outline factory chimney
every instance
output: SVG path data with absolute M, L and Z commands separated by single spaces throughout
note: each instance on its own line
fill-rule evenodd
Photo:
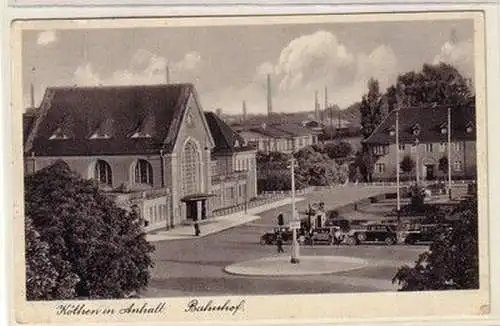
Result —
M 269 118 L 272 114 L 272 96 L 271 81 L 271 77 L 269 73 L 267 76 L 267 113 Z

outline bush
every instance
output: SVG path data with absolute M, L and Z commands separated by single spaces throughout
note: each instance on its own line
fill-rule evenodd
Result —
M 118 207 L 100 192 L 97 184 L 93 181 L 82 179 L 70 170 L 66 163 L 60 161 L 25 178 L 25 190 L 27 229 L 27 297 L 48 300 L 68 299 L 77 297 L 100 298 L 122 298 L 133 292 L 146 288 L 150 278 L 149 270 L 153 265 L 150 255 L 154 248 L 147 242 L 138 217 L 134 212 L 129 213 Z M 41 274 L 40 259 L 42 260 L 44 273 L 49 275 L 45 284 L 29 282 Z M 42 254 L 39 260 L 32 259 L 34 248 Z M 38 232 L 39 238 L 31 228 L 30 219 L 34 229 Z
M 410 185 L 409 192 L 411 200 L 411 206 L 414 211 L 419 211 L 423 210 L 424 206 L 425 196 L 425 189 L 422 185 L 415 184 L 411 186 Z
M 414 267 L 406 266 L 401 267 L 393 278 L 393 282 L 400 285 L 400 291 L 452 290 L 479 289 L 479 263 L 477 198 L 471 198 L 462 202 L 451 214 L 457 221 L 454 225 L 453 229 L 449 229 L 437 235 L 429 250 L 419 256 Z

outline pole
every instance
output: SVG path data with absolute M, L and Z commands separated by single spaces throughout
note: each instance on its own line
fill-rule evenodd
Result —
M 397 213 L 398 221 L 399 223 L 400 217 L 400 162 L 399 135 L 399 108 L 397 108 L 396 113 L 396 131 L 395 129 L 396 137 L 396 172 L 397 194 Z
M 295 159 L 293 158 L 292 157 L 290 166 L 291 172 L 291 202 L 292 216 L 291 220 L 295 222 L 297 219 L 296 220 L 295 207 L 295 178 L 294 174 L 295 170 Z M 291 263 L 294 264 L 298 264 L 299 262 L 299 246 L 297 240 L 297 229 L 294 227 L 292 230 L 292 240 Z
M 452 194 L 451 189 L 452 185 L 451 168 L 451 121 L 451 107 L 448 107 L 447 111 L 448 119 L 447 123 L 448 125 L 448 133 L 447 131 L 448 139 L 448 188 L 448 192 L 449 197 L 450 201 L 452 198 Z

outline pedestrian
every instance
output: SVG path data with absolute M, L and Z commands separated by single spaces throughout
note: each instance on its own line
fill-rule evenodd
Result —
M 313 240 L 314 233 L 314 229 L 311 227 L 309 230 L 309 237 L 310 245 L 313 246 L 314 244 L 314 238 Z
M 283 244 L 283 239 L 282 237 L 281 232 L 277 234 L 276 245 L 277 243 L 277 249 L 278 253 L 284 253 Z

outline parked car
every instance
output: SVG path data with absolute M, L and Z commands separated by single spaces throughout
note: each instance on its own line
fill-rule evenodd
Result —
M 330 227 L 326 227 L 314 229 L 312 236 L 307 236 L 305 243 L 308 244 L 326 244 L 330 245 L 335 243 L 339 243 L 342 241 L 334 236 L 336 235 L 336 232 L 340 230 L 340 227 L 336 226 L 332 226 Z
M 281 233 L 283 241 L 283 242 L 287 242 L 292 240 L 292 236 L 293 232 L 289 227 L 274 227 L 273 230 L 262 235 L 260 239 L 260 244 L 263 245 L 272 245 L 276 244 L 276 241 L 278 233 Z
M 402 242 L 410 245 L 420 243 L 430 243 L 434 241 L 438 235 L 445 231 L 446 229 L 451 227 L 449 225 L 441 224 L 418 224 L 411 227 L 407 230 L 402 232 L 401 237 Z
M 348 245 L 357 245 L 361 243 L 368 242 L 383 242 L 387 245 L 392 245 L 396 243 L 398 238 L 397 233 L 394 227 L 390 225 L 384 224 L 370 224 L 372 225 L 367 225 L 353 229 L 348 233 L 346 241 Z

